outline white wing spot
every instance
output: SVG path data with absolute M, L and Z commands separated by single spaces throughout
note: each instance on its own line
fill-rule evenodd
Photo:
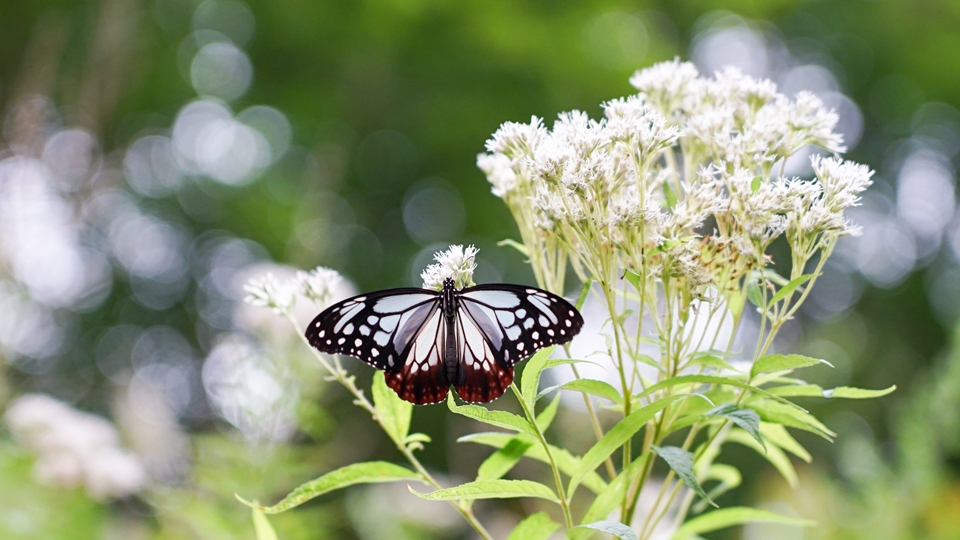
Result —
M 376 332 L 373 339 L 376 343 L 382 347 L 386 345 L 389 340 L 390 335 L 385 332 Z
M 364 336 L 369 336 L 371 332 L 371 329 L 367 326 L 362 324 L 359 328 L 359 332 Z
M 319 321 L 318 320 L 315 324 L 316 327 L 320 327 L 322 323 Z
M 379 350 L 377 349 L 372 349 L 370 353 L 370 355 L 374 358 L 378 357 L 379 355 Z
M 568 313 L 570 317 L 572 317 L 576 314 L 575 313 L 573 310 L 569 310 Z
M 362 302 L 367 298 L 364 296 L 360 296 L 362 297 L 358 297 L 353 300 L 354 303 L 358 303 Z
M 345 341 L 345 339 L 344 337 L 342 337 L 337 340 L 338 345 L 342 345 Z
M 561 335 L 565 335 L 565 331 L 564 329 L 560 329 L 560 331 L 559 331 Z
M 332 344 L 332 342 L 329 338 L 326 342 L 328 345 Z
M 390 315 L 392 316 L 384 317 L 380 322 L 380 327 L 386 332 L 392 332 L 396 327 L 400 319 L 401 315 Z
M 351 322 L 344 327 L 343 331 L 344 332 L 342 333 L 349 334 L 353 333 L 354 327 L 354 326 Z
M 550 336 L 554 336 L 555 333 L 554 333 L 553 329 L 547 329 L 547 334 Z
M 359 338 L 357 338 L 354 343 L 356 347 L 360 347 L 362 344 L 362 340 Z
M 321 330 L 318 334 L 318 337 L 322 337 L 321 338 L 325 336 L 325 330 Z M 321 323 L 317 323 L 317 326 L 321 325 L 319 324 Z
M 519 342 L 516 347 L 518 351 L 523 351 L 525 346 L 526 345 L 522 342 Z
M 515 315 L 508 311 L 499 311 L 495 314 L 498 320 L 504 327 L 513 325 L 516 319 Z
M 508 339 L 512 341 L 517 339 L 521 332 L 520 326 L 510 326 L 505 331 Z
M 565 323 L 567 327 L 571 327 L 572 325 L 572 321 L 568 319 L 568 320 L 565 321 Z
M 523 318 L 526 316 L 526 310 L 522 308 L 516 311 L 516 315 L 517 317 L 522 319 Z
M 538 292 L 538 291 L 534 289 L 529 289 L 529 288 L 525 291 L 529 294 L 537 294 Z
M 526 329 L 531 329 L 534 325 L 534 321 L 532 317 L 527 319 L 523 322 L 523 327 Z
M 539 332 L 535 331 L 534 331 L 531 336 L 534 340 L 538 340 L 539 338 Z
M 394 363 L 394 358 L 392 354 L 391 353 L 388 357 L 388 365 L 389 367 L 393 367 Z
M 550 325 L 548 320 L 545 316 L 541 315 L 538 319 L 539 324 L 542 326 L 546 326 Z
M 371 325 L 376 325 L 380 318 L 374 315 L 369 315 L 367 318 L 367 323 Z

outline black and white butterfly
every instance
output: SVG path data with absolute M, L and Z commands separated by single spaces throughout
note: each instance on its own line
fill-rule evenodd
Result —
M 513 366 L 543 347 L 569 341 L 582 329 L 583 319 L 575 307 L 561 297 L 533 287 L 502 284 L 479 285 L 458 291 L 448 278 L 441 291 L 412 288 L 390 289 L 354 297 L 331 306 L 316 317 L 306 331 L 307 341 L 321 352 L 353 356 L 384 372 L 387 384 L 404 400 L 417 404 L 429 404 L 444 401 L 451 385 L 465 402 L 489 402 L 501 396 L 513 380 Z

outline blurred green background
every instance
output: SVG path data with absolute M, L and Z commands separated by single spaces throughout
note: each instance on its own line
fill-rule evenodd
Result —
M 955 173 L 960 143 L 960 2 L 940 0 L 722 1 L 331 1 L 192 0 L 4 1 L 0 1 L 0 104 L 3 116 L 0 180 L 0 407 L 25 393 L 42 393 L 112 420 L 145 469 L 147 479 L 117 496 L 91 497 L 89 483 L 57 472 L 38 476 L 34 449 L 7 431 L 0 432 L 0 528 L 2 538 L 254 538 L 248 514 L 232 493 L 273 501 L 299 483 L 350 461 L 397 458 L 388 441 L 340 389 L 326 385 L 300 345 L 265 311 L 242 306 L 242 282 L 249 277 L 325 265 L 344 273 L 358 291 L 414 284 L 434 252 L 453 242 L 480 246 L 477 282 L 532 282 L 521 256 L 495 242 L 516 235 L 509 214 L 475 166 L 476 155 L 499 124 L 578 108 L 599 117 L 601 101 L 632 93 L 627 81 L 635 70 L 679 55 L 708 74 L 728 64 L 776 81 L 785 95 L 809 89 L 838 111 L 851 158 L 877 169 L 876 182 L 852 216 L 866 234 L 843 240 L 826 273 L 780 347 L 826 358 L 837 367 L 811 375 L 821 385 L 898 386 L 896 394 L 875 401 L 808 404 L 841 437 L 834 445 L 798 434 L 815 456 L 811 465 L 798 462 L 801 485 L 792 490 L 764 460 L 744 450 L 728 457 L 745 472 L 745 485 L 720 504 L 747 503 L 817 520 L 812 530 L 750 528 L 714 534 L 712 538 L 960 539 L 960 352 L 950 350 L 960 306 L 960 213 L 956 212 Z M 281 538 L 470 538 L 447 506 L 417 500 L 401 486 L 349 489 L 273 519 Z M 422 455 L 429 466 L 457 480 L 472 476 L 484 453 L 454 441 L 469 429 L 438 407 L 416 409 L 414 424 L 435 438 Z M 479 516 L 501 535 L 534 505 L 478 505 Z M 806 175 L 803 155 L 787 168 Z M 368 384 L 371 370 L 358 369 L 361 386 Z

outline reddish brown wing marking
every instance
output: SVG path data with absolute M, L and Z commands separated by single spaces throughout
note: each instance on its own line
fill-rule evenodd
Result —
M 456 337 L 459 348 L 458 368 L 459 372 L 455 387 L 457 393 L 464 402 L 481 403 L 492 401 L 502 396 L 514 378 L 513 368 L 502 368 L 496 360 L 490 344 L 481 330 L 469 315 L 462 312 L 456 318 Z
M 450 383 L 447 379 L 444 367 L 442 351 L 444 323 L 441 309 L 435 309 L 425 322 L 402 358 L 400 370 L 395 373 L 385 372 L 386 384 L 395 391 L 401 399 L 416 404 L 431 404 L 440 402 L 446 399 Z

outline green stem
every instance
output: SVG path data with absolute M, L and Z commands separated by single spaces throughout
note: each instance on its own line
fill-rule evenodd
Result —
M 560 505 L 562 509 L 567 528 L 573 528 L 573 522 L 559 470 L 554 459 L 552 450 L 546 440 L 544 435 L 537 422 L 533 411 L 524 399 L 521 393 L 515 383 L 511 383 L 511 388 L 522 408 L 526 417 L 534 429 L 548 459 L 550 467 L 553 473 Z

